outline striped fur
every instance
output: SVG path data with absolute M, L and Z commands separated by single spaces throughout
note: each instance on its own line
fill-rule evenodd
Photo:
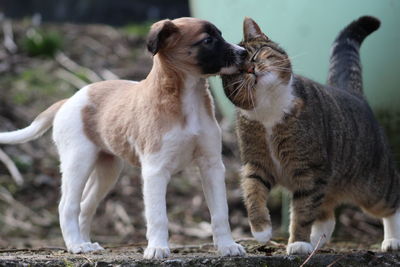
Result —
M 368 35 L 379 28 L 380 22 L 373 17 L 368 16 L 364 16 L 348 25 L 338 36 L 333 43 L 329 69 L 329 74 L 327 84 L 336 87 L 359 93 L 363 92 L 362 83 L 361 66 L 359 52 L 361 44 Z

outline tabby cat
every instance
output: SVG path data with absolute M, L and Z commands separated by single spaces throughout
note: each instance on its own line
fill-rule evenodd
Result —
M 400 176 L 395 167 L 384 133 L 374 117 L 363 93 L 359 48 L 364 39 L 381 25 L 379 20 L 369 16 L 364 16 L 348 25 L 338 36 L 333 45 L 327 86 L 293 73 L 289 57 L 284 50 L 266 36 L 251 18 L 244 19 L 244 40 L 239 44 L 248 50 L 248 58 L 243 73 L 222 77 L 225 93 L 238 109 L 237 131 L 242 163 L 242 187 L 252 233 L 258 241 L 267 242 L 271 236 L 271 222 L 266 203 L 271 188 L 277 184 L 284 186 L 292 193 L 290 235 L 287 254 L 301 254 L 310 253 L 316 246 L 320 247 L 330 239 L 335 225 L 334 208 L 341 203 L 352 203 L 361 207 L 365 212 L 383 219 L 384 230 L 383 251 L 400 250 Z

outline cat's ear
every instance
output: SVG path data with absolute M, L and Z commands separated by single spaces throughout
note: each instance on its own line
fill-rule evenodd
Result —
M 243 24 L 243 33 L 245 42 L 247 40 L 248 40 L 256 38 L 264 38 L 268 41 L 268 37 L 263 33 L 258 25 L 254 20 L 249 17 L 245 17 Z

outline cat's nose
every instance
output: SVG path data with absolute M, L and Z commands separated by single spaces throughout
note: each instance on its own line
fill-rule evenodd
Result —
M 252 65 L 247 65 L 245 68 L 245 72 L 249 73 L 250 74 L 255 74 L 255 66 L 251 64 Z

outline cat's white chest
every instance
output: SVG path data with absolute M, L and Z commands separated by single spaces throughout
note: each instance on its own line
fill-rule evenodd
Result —
M 266 128 L 266 140 L 269 145 L 269 155 L 274 165 L 277 175 L 281 176 L 283 172 L 281 162 L 277 156 L 277 152 L 272 144 L 272 133 L 273 129 L 277 124 L 282 123 L 285 114 L 290 113 L 293 107 L 294 107 L 295 99 L 291 82 L 285 85 L 279 83 L 272 86 L 268 86 L 260 82 L 255 91 L 256 107 L 252 110 L 241 110 L 241 113 L 249 119 L 260 122 Z

